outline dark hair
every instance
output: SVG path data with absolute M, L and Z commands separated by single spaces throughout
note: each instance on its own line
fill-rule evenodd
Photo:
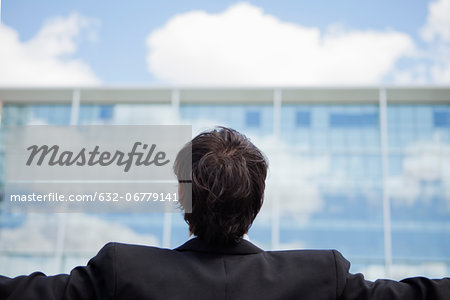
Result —
M 211 244 L 224 245 L 237 243 L 248 230 L 263 204 L 263 197 L 268 165 L 264 154 L 244 135 L 230 128 L 220 127 L 204 132 L 195 137 L 177 156 L 174 167 L 175 172 L 180 182 L 185 182 L 186 174 L 182 174 L 181 161 L 192 148 L 192 213 L 184 213 L 184 219 L 188 223 L 190 232 L 198 237 Z

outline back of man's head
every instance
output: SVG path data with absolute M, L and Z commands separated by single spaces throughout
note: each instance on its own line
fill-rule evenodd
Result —
M 265 157 L 261 151 L 255 146 L 242 134 L 232 129 L 221 127 L 202 133 L 195 137 L 188 146 L 192 147 L 192 213 L 185 213 L 184 218 L 189 225 L 190 232 L 208 243 L 218 245 L 228 245 L 237 243 L 248 230 L 262 206 L 268 165 Z M 178 177 L 177 167 L 180 153 L 175 164 L 175 171 Z

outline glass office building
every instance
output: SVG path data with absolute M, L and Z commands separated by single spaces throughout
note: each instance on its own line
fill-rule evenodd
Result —
M 250 240 L 265 249 L 337 249 L 352 262 L 352 272 L 362 272 L 372 279 L 379 276 L 395 278 L 417 275 L 440 277 L 450 275 L 450 153 L 450 88 L 377 88 L 189 89 L 137 88 L 32 89 L 0 89 L 0 99 L 2 103 L 1 128 L 3 132 L 13 125 L 78 125 L 101 124 L 128 125 L 163 124 L 192 124 L 194 135 L 203 130 L 218 125 L 233 127 L 245 134 L 268 155 L 270 168 L 264 205 L 250 232 Z M 188 239 L 187 227 L 180 214 L 105 214 L 31 215 L 9 214 L 2 211 L 0 222 L 0 269 L 11 276 L 39 269 L 49 273 L 66 272 L 78 264 L 85 264 L 107 240 L 140 243 L 173 248 Z

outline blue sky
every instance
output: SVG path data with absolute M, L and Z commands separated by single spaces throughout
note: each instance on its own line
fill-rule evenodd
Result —
M 434 27 L 434 41 L 425 41 L 420 33 L 430 17 L 429 1 L 363 1 L 359 0 L 331 1 L 248 1 L 244 3 L 236 1 L 58 1 L 2 0 L 2 20 L 3 26 L 15 31 L 23 45 L 36 36 L 48 21 L 58 17 L 63 19 L 75 15 L 80 32 L 68 34 L 75 50 L 62 50 L 51 57 L 62 63 L 73 60 L 79 61 L 90 70 L 87 77 L 95 80 L 80 80 L 70 76 L 64 84 L 128 84 L 247 85 L 280 85 L 401 84 L 450 84 L 450 65 L 446 53 L 450 39 Z M 299 31 L 276 42 L 284 46 L 277 47 L 258 57 L 251 54 L 266 46 L 264 37 L 253 42 L 250 37 L 238 47 L 249 50 L 241 56 L 238 52 L 223 59 L 232 59 L 233 63 L 224 67 L 220 64 L 223 53 L 214 53 L 206 60 L 202 59 L 209 54 L 199 51 L 188 57 L 187 51 L 196 51 L 194 44 L 200 49 L 210 46 L 207 36 L 220 32 L 212 42 L 214 51 L 218 51 L 222 39 L 227 45 L 243 40 L 231 38 L 227 43 L 226 36 L 239 36 L 240 30 L 226 29 L 208 24 L 215 24 L 213 17 L 231 26 L 233 17 L 225 12 L 233 6 L 243 14 L 253 14 L 248 23 L 278 27 L 266 40 L 276 39 L 282 32 L 289 31 L 285 25 L 295 25 Z M 248 72 L 239 68 L 250 59 L 247 69 L 255 65 L 263 65 L 268 60 L 273 62 L 263 69 L 272 74 L 290 68 L 289 60 L 280 59 L 285 54 L 284 49 L 295 49 L 286 56 L 304 56 L 305 60 L 291 58 L 293 68 L 300 69 L 307 61 L 316 61 L 320 65 L 317 69 L 312 66 L 305 68 L 306 74 L 292 71 L 281 79 L 272 75 L 258 77 L 263 71 Z M 373 43 L 373 48 L 383 44 L 383 50 L 393 45 L 391 50 L 381 51 L 378 56 L 387 56 L 386 60 L 364 66 L 356 60 L 362 68 L 347 68 L 354 51 L 361 56 L 361 61 L 371 61 L 378 51 L 371 53 L 369 48 L 353 48 L 347 45 L 353 41 L 358 44 Z M 169 44 L 179 48 L 177 53 L 151 56 L 149 36 L 161 29 L 167 29 L 162 42 L 153 42 L 154 52 L 168 52 Z M 32 78 L 13 81 L 3 80 L 0 73 L 0 84 L 40 85 Z M 316 57 L 302 52 L 305 43 L 318 43 L 309 53 L 324 53 Z M 305 35 L 302 41 L 301 29 L 314 29 L 318 31 L 318 39 Z M 202 25 L 184 31 L 197 16 Z M 182 68 L 164 66 L 165 61 L 176 61 Z M 43 85 L 59 85 L 58 79 L 50 79 Z M 443 3 L 436 10 L 442 11 L 442 7 L 448 8 L 448 0 L 438 0 Z M 193 11 L 204 11 L 206 15 L 191 16 Z M 180 24 L 169 27 L 168 23 L 178 18 Z M 337 31 L 341 39 L 335 41 L 336 34 L 326 34 Z M 345 38 L 356 32 L 358 36 L 349 40 Z M 365 70 L 373 71 L 372 75 L 364 77 Z M 189 50 L 183 51 L 186 46 L 184 38 L 188 39 Z M 215 81 L 209 80 L 215 74 L 221 74 Z M 343 61 L 330 70 L 328 65 Z M 45 44 L 46 35 L 37 44 Z M 290 45 L 298 37 L 301 43 Z M 245 74 L 235 80 L 233 74 Z M 4 74 L 4 78 L 13 78 L 11 74 Z M 246 27 L 247 23 L 243 20 L 240 27 Z M 351 74 L 342 78 L 338 73 Z M 198 64 L 202 64 L 201 70 L 195 70 Z M 345 56 L 338 56 L 342 51 L 347 52 Z M 436 66 L 441 72 L 433 73 Z M 307 75 L 314 72 L 311 80 Z M 59 33 L 58 40 L 65 33 Z M 435 56 L 441 56 L 437 62 Z M 54 78 L 58 78 L 56 69 Z M 450 17 L 450 12 L 444 12 Z M 6 60 L 12 62 L 13 58 Z

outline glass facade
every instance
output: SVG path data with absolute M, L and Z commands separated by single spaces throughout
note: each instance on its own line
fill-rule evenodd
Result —
M 287 214 L 291 211 L 297 211 L 287 218 L 283 217 L 280 227 L 280 245 L 286 244 L 285 249 L 297 244 L 301 247 L 325 249 L 336 248 L 349 257 L 354 265 L 360 267 L 367 264 L 383 264 L 384 255 L 383 240 L 383 225 L 381 165 L 379 110 L 378 105 L 303 105 L 283 105 L 281 115 L 281 140 L 286 146 L 286 153 L 289 157 L 288 161 L 297 162 L 290 167 L 299 169 L 296 173 L 291 175 L 285 189 L 294 191 L 300 187 L 295 201 L 289 206 L 283 209 L 285 196 L 280 199 L 281 212 Z M 305 212 L 302 220 L 297 220 L 302 211 Z M 282 177 L 284 170 L 279 170 Z
M 230 126 L 246 134 L 268 156 L 270 168 L 264 205 L 249 234 L 251 240 L 265 249 L 338 249 L 352 262 L 352 272 L 363 272 L 370 278 L 389 276 L 396 278 L 414 275 L 439 277 L 450 274 L 450 172 L 446 166 L 450 166 L 450 103 L 428 104 L 425 98 L 421 103 L 388 103 L 386 110 L 386 172 L 383 172 L 383 152 L 381 140 L 380 105 L 361 100 L 350 103 L 302 103 L 282 103 L 278 110 L 272 103 L 186 103 L 181 99 L 180 104 L 82 104 L 79 108 L 77 124 L 193 124 L 193 135 L 203 130 L 217 125 Z M 145 214 L 125 215 L 69 215 L 64 222 L 63 259 L 62 265 L 54 262 L 55 250 L 62 224 L 58 216 L 9 215 L 3 212 L 1 216 L 0 249 L 0 268 L 11 275 L 45 268 L 50 273 L 67 271 L 78 264 L 83 264 L 106 242 L 110 240 L 174 247 L 184 242 L 188 237 L 187 227 L 180 215 Z M 71 105 L 4 104 L 2 114 L 2 131 L 7 130 L 8 125 L 40 124 L 70 125 Z M 383 195 L 387 195 L 390 199 L 392 246 L 392 269 L 390 274 L 385 273 L 385 254 Z M 91 246 L 81 250 L 77 245 L 87 233 L 79 230 L 94 227 Z M 35 232 L 28 232 L 33 227 Z

